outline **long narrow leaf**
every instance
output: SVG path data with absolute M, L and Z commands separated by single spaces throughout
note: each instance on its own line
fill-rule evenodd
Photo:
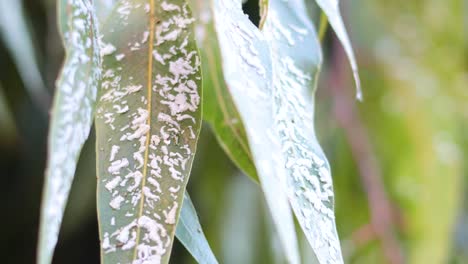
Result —
M 58 14 L 61 32 L 66 52 L 66 57 L 64 65 L 56 84 L 57 88 L 55 96 L 48 142 L 49 155 L 44 188 L 41 216 L 38 256 L 38 262 L 42 264 L 50 263 L 57 238 L 65 207 L 81 149 L 88 136 L 92 124 L 97 88 L 100 78 L 100 60 L 96 20 L 93 14 L 92 6 L 88 0 L 63 0 L 58 2 Z
M 206 238 L 203 233 L 194 207 L 187 192 L 184 194 L 184 200 L 175 234 L 179 240 L 194 257 L 199 263 L 216 263 L 216 259 L 210 247 Z M 98 17 L 103 23 L 107 24 L 107 19 L 115 5 L 116 0 L 99 0 L 94 2 L 95 9 Z
M 359 75 L 358 68 L 352 47 L 345 27 L 340 13 L 338 0 L 315 0 L 316 2 L 327 16 L 330 24 L 334 30 L 338 38 L 342 44 L 345 51 L 347 55 L 352 69 L 357 91 L 356 96 L 359 100 L 362 100 L 362 94 Z
M 290 207 L 283 187 L 286 183 L 284 168 L 282 161 L 280 142 L 276 136 L 269 132 L 274 132 L 274 119 L 271 105 L 272 91 L 272 75 L 270 47 L 261 33 L 249 20 L 242 11 L 241 2 L 236 0 L 214 1 L 212 13 L 214 17 L 215 26 L 220 48 L 224 78 L 245 125 L 249 143 L 258 172 L 259 178 L 278 233 L 289 263 L 299 263 L 296 235 Z
M 203 118 L 208 121 L 215 133 L 217 139 L 223 149 L 235 164 L 243 171 L 255 181 L 258 182 L 258 177 L 251 152 L 248 144 L 247 137 L 243 124 L 224 80 L 222 69 L 220 63 L 220 52 L 217 39 L 214 37 L 216 33 L 214 27 L 213 20 L 206 14 L 210 14 L 209 7 L 209 1 L 198 1 L 192 0 L 192 5 L 195 12 L 194 13 L 198 15 L 197 20 L 198 25 L 196 37 L 200 48 L 200 52 L 202 60 L 204 109 Z
M 302 228 L 320 263 L 343 263 L 339 241 L 335 226 L 333 206 L 333 189 L 329 165 L 317 141 L 314 131 L 313 119 L 314 113 L 314 92 L 321 63 L 321 51 L 317 36 L 311 21 L 307 16 L 304 2 L 300 0 L 270 0 L 268 15 L 263 31 L 267 38 L 272 50 L 273 78 L 273 107 L 275 136 L 281 141 L 281 147 L 282 161 L 287 173 L 287 193 L 296 216 Z
M 201 83 L 200 63 L 195 43 L 191 12 L 183 0 L 162 1 L 150 0 L 118 1 L 103 26 L 103 81 L 96 120 L 98 172 L 98 205 L 102 262 L 107 263 L 168 263 L 177 222 L 196 147 L 201 121 L 200 93 Z
M 176 232 L 176 236 L 192 255 L 196 259 L 198 263 L 209 264 L 216 264 L 218 263 L 203 233 L 196 211 L 188 193 L 185 193 L 181 212 L 179 221 L 177 225 Z
M 9 0 L 0 0 L 0 10 L 2 10 L 2 14 L 0 17 L 0 32 L 4 42 L 11 52 L 14 61 L 18 69 L 20 75 L 28 92 L 32 99 L 38 106 L 42 110 L 46 111 L 49 107 L 50 101 L 49 95 L 41 75 L 34 48 L 32 38 L 27 27 L 27 17 L 23 12 L 22 0 L 17 0 L 13 1 Z

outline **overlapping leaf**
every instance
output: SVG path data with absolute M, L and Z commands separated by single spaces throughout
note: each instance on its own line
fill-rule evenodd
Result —
M 220 53 L 217 39 L 213 37 L 216 34 L 209 10 L 209 1 L 198 1 L 192 0 L 192 6 L 197 17 L 198 24 L 196 37 L 200 48 L 200 52 L 202 60 L 204 109 L 203 116 L 204 120 L 208 121 L 214 131 L 218 141 L 224 150 L 235 164 L 249 176 L 254 180 L 258 182 L 258 177 L 251 152 L 249 147 L 245 130 L 241 119 L 226 85 L 220 65 Z
M 313 125 L 313 98 L 310 94 L 310 88 L 316 84 L 316 77 L 320 64 L 320 48 L 312 25 L 306 16 L 304 5 L 301 1 L 291 1 L 287 2 L 271 1 L 262 35 L 246 18 L 242 13 L 240 4 L 234 1 L 220 1 L 214 3 L 215 21 L 223 21 L 216 24 L 223 62 L 224 77 L 245 124 L 250 145 L 266 197 L 270 203 L 268 189 L 272 187 L 287 193 L 300 223 L 308 238 L 319 260 L 323 263 L 342 263 L 339 241 L 334 224 L 332 183 L 328 164 L 316 140 Z M 278 207 L 272 207 L 273 215 L 278 212 Z M 289 262 L 298 261 L 290 257 Z M 229 17 L 234 18 L 231 22 Z
M 272 112 L 274 120 L 274 127 L 271 132 L 281 143 L 281 152 L 283 165 L 286 170 L 287 193 L 294 212 L 302 228 L 320 263 L 342 263 L 340 244 L 335 226 L 333 206 L 333 193 L 332 180 L 328 163 L 317 141 L 314 131 L 313 119 L 314 111 L 314 98 L 310 87 L 316 88 L 317 77 L 321 62 L 321 51 L 317 36 L 310 20 L 307 16 L 303 0 L 270 0 L 269 9 L 263 32 L 267 38 L 271 48 L 273 70 L 272 101 Z
M 185 194 L 179 221 L 177 225 L 176 232 L 176 236 L 192 255 L 196 259 L 198 263 L 209 264 L 216 264 L 218 263 L 215 257 L 212 252 L 210 247 L 204 235 L 199 222 L 196 211 L 190 198 L 188 194 Z
M 274 119 L 272 105 L 272 73 L 270 48 L 261 32 L 253 25 L 242 11 L 241 2 L 233 0 L 214 1 L 211 12 L 210 12 L 205 1 L 201 3 L 206 7 L 203 11 L 207 20 L 212 19 L 210 14 L 214 15 L 214 22 L 220 49 L 224 79 L 229 88 L 234 102 L 244 122 L 248 139 L 263 190 L 287 258 L 290 263 L 299 263 L 297 240 L 290 208 L 284 190 L 286 173 L 282 161 L 280 142 L 274 134 Z M 203 32 L 204 27 L 199 31 Z
M 32 39 L 27 28 L 27 18 L 22 11 L 22 1 L 14 1 L 2 0 L 0 3 L 0 10 L 2 10 L 2 14 L 0 17 L 0 34 L 7 47 L 10 49 L 13 59 L 18 69 L 20 75 L 29 94 L 40 109 L 46 111 L 48 108 L 50 103 L 50 99 L 39 69 L 39 66 L 37 61 Z
M 191 12 L 183 0 L 164 1 L 146 0 L 119 1 L 113 9 L 103 30 L 103 81 L 96 120 L 98 168 L 98 200 L 102 258 L 105 263 L 129 262 L 134 263 L 168 263 L 174 234 L 195 150 L 201 121 L 200 93 L 201 83 L 200 63 L 193 34 Z
M 362 93 L 360 84 L 360 80 L 358 72 L 358 68 L 352 47 L 345 27 L 340 13 L 339 6 L 339 0 L 315 0 L 316 2 L 327 16 L 330 24 L 335 32 L 338 38 L 342 44 L 345 51 L 347 55 L 352 69 L 357 91 L 356 96 L 359 100 L 362 100 Z
M 48 146 L 49 155 L 44 188 L 41 218 L 38 257 L 38 262 L 45 264 L 51 262 L 53 252 L 57 239 L 59 229 L 70 188 L 82 146 L 87 138 L 92 124 L 97 88 L 100 78 L 100 60 L 96 20 L 93 15 L 91 3 L 87 0 L 63 0 L 58 2 L 59 20 L 60 28 L 66 50 L 66 57 L 64 65 L 57 82 L 57 88 L 53 107 Z

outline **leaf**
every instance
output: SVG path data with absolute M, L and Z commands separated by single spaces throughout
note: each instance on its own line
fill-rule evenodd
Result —
M 304 2 L 300 0 L 270 0 L 269 10 L 263 31 L 271 47 L 273 71 L 272 100 L 273 127 L 270 133 L 279 139 L 281 146 L 281 160 L 285 169 L 282 173 L 286 173 L 287 191 L 290 203 L 301 226 L 320 263 L 343 263 L 341 253 L 340 244 L 335 225 L 333 206 L 333 189 L 330 168 L 315 136 L 313 123 L 314 105 L 314 98 L 310 91 L 310 86 L 315 88 L 321 63 L 321 51 L 317 36 L 311 21 L 307 16 Z
M 194 10 L 194 14 L 198 15 L 197 20 L 199 24 L 197 28 L 197 41 L 199 45 L 202 64 L 203 82 L 203 90 L 204 104 L 203 117 L 211 126 L 215 133 L 217 139 L 225 152 L 231 159 L 242 171 L 256 182 L 258 182 L 258 177 L 251 152 L 249 147 L 245 130 L 242 122 L 224 80 L 222 70 L 220 66 L 220 52 L 217 40 L 211 36 L 216 35 L 212 19 L 207 19 L 209 12 L 208 2 L 196 2 L 192 0 L 192 6 Z
M 13 60 L 17 67 L 20 75 L 30 96 L 40 109 L 47 113 L 50 103 L 50 99 L 39 69 L 39 66 L 36 59 L 32 40 L 27 27 L 27 18 L 23 12 L 22 1 L 17 0 L 15 1 L 2 0 L 0 3 L 0 10 L 2 10 L 2 14 L 0 17 L 0 32 L 6 45 L 9 49 L 12 55 Z
M 196 211 L 190 198 L 187 192 L 185 194 L 179 221 L 177 225 L 176 232 L 176 236 L 192 255 L 196 259 L 198 263 L 209 264 L 216 264 L 218 263 L 215 257 L 212 252 L 210 247 L 203 233 Z
M 338 0 L 315 0 L 319 6 L 327 16 L 330 24 L 334 30 L 338 38 L 342 44 L 350 63 L 352 69 L 357 91 L 356 96 L 358 100 L 362 100 L 363 95 L 362 94 L 359 75 L 358 68 L 352 47 L 345 27 L 340 13 Z
M 108 17 L 111 13 L 114 7 L 117 0 L 94 0 L 93 3 L 96 13 L 96 15 L 98 19 L 101 23 L 100 22 L 101 27 L 106 22 Z
M 99 54 L 98 36 L 95 18 L 92 11 L 92 6 L 88 0 L 77 1 L 73 0 L 63 0 L 58 2 L 59 22 L 66 53 L 65 63 L 56 84 L 57 88 L 53 107 L 48 146 L 49 154 L 44 186 L 39 237 L 38 263 L 45 264 L 51 262 L 54 248 L 56 243 L 60 225 L 81 149 L 89 134 L 92 123 L 98 84 L 100 80 L 100 66 L 101 62 Z
M 268 259 L 269 255 L 267 250 L 259 250 L 265 245 L 261 245 L 263 220 L 262 213 L 267 211 L 262 209 L 260 201 L 262 198 L 257 187 L 244 176 L 237 173 L 227 182 L 225 190 L 225 206 L 221 212 L 222 216 L 222 229 L 221 233 L 222 237 L 221 244 L 223 259 L 223 263 L 230 264 L 235 264 L 239 263 L 246 264 L 258 263 L 257 259 L 261 259 L 263 263 L 271 263 Z M 280 263 L 281 258 L 278 258 L 276 263 Z M 271 228 L 272 233 L 276 232 Z
M 182 0 L 164 1 L 145 0 L 117 1 L 103 29 L 103 79 L 96 119 L 98 174 L 98 205 L 102 261 L 106 263 L 168 263 L 177 222 L 196 147 L 201 121 L 200 96 L 201 80 L 200 64 L 192 29 L 193 19 L 186 3 Z
M 244 122 L 250 147 L 253 155 L 264 194 L 273 217 L 273 221 L 278 232 L 287 260 L 291 263 L 299 263 L 296 234 L 290 208 L 286 196 L 283 190 L 284 180 L 284 168 L 281 161 L 279 141 L 270 133 L 273 129 L 274 120 L 271 105 L 271 90 L 272 72 L 269 46 L 264 37 L 257 28 L 253 25 L 242 11 L 241 2 L 233 0 L 214 1 L 213 8 L 209 13 L 205 2 L 204 2 L 206 18 L 210 18 L 209 14 L 214 15 L 214 21 L 221 54 L 224 79 L 231 93 L 234 102 Z

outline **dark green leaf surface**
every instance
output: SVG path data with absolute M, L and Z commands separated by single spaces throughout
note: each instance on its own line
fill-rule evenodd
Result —
M 201 121 L 200 91 L 201 85 L 200 63 L 195 43 L 192 25 L 194 20 L 186 3 L 181 0 L 167 1 L 136 0 L 132 1 L 119 1 L 113 9 L 103 29 L 103 81 L 96 120 L 98 171 L 98 203 L 102 256 L 102 263 L 168 263 L 177 222 L 196 147 Z
M 81 149 L 89 133 L 92 124 L 97 88 L 100 78 L 100 62 L 97 27 L 91 3 L 87 0 L 63 0 L 58 2 L 58 12 L 61 32 L 66 50 L 66 57 L 64 65 L 56 84 L 57 88 L 55 96 L 48 145 L 49 153 L 42 204 L 38 254 L 38 263 L 46 264 L 51 262 L 53 251 L 55 247 L 62 218 Z

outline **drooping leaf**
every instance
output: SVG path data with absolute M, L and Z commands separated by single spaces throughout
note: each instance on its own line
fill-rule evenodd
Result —
M 216 263 L 216 259 L 208 243 L 206 238 L 201 230 L 201 226 L 198 219 L 197 215 L 189 196 L 185 192 L 184 201 L 180 214 L 175 235 L 191 254 L 201 263 Z M 100 0 L 94 2 L 98 18 L 106 25 L 108 17 L 115 5 L 115 0 Z
M 92 123 L 97 89 L 100 79 L 100 72 L 101 62 L 99 54 L 98 31 L 91 3 L 87 0 L 63 0 L 58 2 L 58 14 L 60 28 L 66 52 L 66 56 L 64 65 L 56 84 L 56 91 L 52 113 L 48 146 L 49 154 L 44 187 L 41 214 L 38 255 L 38 263 L 46 264 L 51 262 L 63 214 L 81 149 L 88 136 Z
M 14 1 L 4 0 L 0 0 L 0 10 L 2 10 L 2 14 L 0 17 L 0 33 L 4 42 L 11 52 L 13 60 L 17 67 L 20 75 L 28 92 L 32 99 L 38 106 L 42 110 L 47 111 L 50 103 L 49 95 L 41 75 L 35 53 L 34 46 L 31 36 L 27 27 L 27 17 L 23 12 L 22 1 L 18 0 Z
M 305 5 L 302 0 L 270 0 L 269 9 L 263 32 L 267 38 L 271 48 L 273 70 L 272 101 L 272 111 L 274 122 L 272 133 L 281 142 L 281 160 L 285 169 L 287 186 L 287 193 L 294 212 L 304 232 L 320 263 L 343 263 L 339 240 L 335 225 L 333 206 L 333 188 L 329 165 L 315 135 L 313 122 L 314 112 L 314 92 L 321 63 L 321 51 L 317 36 L 311 21 L 307 16 Z
M 164 1 L 148 0 L 117 1 L 103 29 L 103 79 L 96 120 L 98 173 L 98 204 L 102 259 L 104 263 L 168 263 L 177 222 L 196 147 L 201 121 L 200 93 L 201 83 L 200 63 L 195 43 L 191 12 L 183 0 Z
M 342 44 L 345 51 L 348 57 L 353 74 L 357 91 L 355 96 L 360 100 L 362 100 L 362 94 L 360 81 L 357 64 L 351 44 L 339 9 L 339 0 L 315 0 L 319 6 L 327 16 L 329 22 L 336 34 L 336 35 Z
M 238 112 L 227 89 L 226 83 L 223 77 L 222 69 L 220 63 L 220 53 L 217 39 L 213 37 L 216 34 L 209 10 L 209 1 L 196 1 L 192 0 L 193 13 L 198 15 L 197 20 L 197 39 L 200 49 L 200 53 L 202 60 L 203 86 L 204 86 L 203 93 L 204 102 L 203 115 L 204 120 L 208 121 L 214 131 L 218 141 L 223 149 L 235 164 L 247 175 L 258 183 L 258 176 L 249 147 L 244 127 Z
M 203 233 L 196 211 L 190 198 L 188 194 L 189 193 L 185 193 L 179 220 L 176 230 L 176 236 L 192 255 L 196 259 L 198 263 L 209 264 L 216 264 L 218 263 Z
M 211 12 L 205 11 L 209 19 L 208 13 L 214 15 L 214 23 L 219 44 L 222 69 L 224 74 L 224 79 L 245 125 L 249 143 L 267 203 L 273 216 L 273 220 L 289 263 L 299 263 L 296 234 L 289 204 L 283 188 L 286 184 L 284 165 L 282 161 L 280 142 L 274 134 L 274 119 L 272 105 L 272 75 L 270 47 L 261 33 L 249 20 L 242 11 L 241 2 L 234 0 L 225 0 L 221 1 L 214 1 Z

